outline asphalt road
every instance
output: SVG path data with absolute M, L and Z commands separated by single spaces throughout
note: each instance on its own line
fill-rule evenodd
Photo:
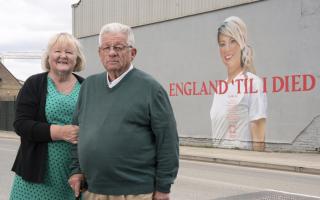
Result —
M 0 161 L 1 159 L 0 166 L 0 200 L 6 200 L 8 199 L 11 186 L 14 175 L 14 173 L 10 171 L 18 148 L 19 142 L 19 140 L 14 139 L 10 139 L 0 138 Z
M 309 200 L 320 199 L 320 176 L 300 173 L 270 170 L 235 166 L 201 162 L 180 160 L 180 168 L 177 180 L 173 186 L 171 196 L 171 200 L 211 200 L 215 199 L 228 200 L 253 200 L 266 199 L 271 200 L 276 199 L 287 200 Z M 0 200 L 4 200 L 8 199 L 13 177 L 14 175 L 10 170 L 20 141 L 13 139 L 0 138 L 0 156 L 1 160 L 0 165 Z
M 237 200 L 271 200 L 275 199 L 284 200 L 307 200 L 320 199 L 320 192 L 319 188 L 320 184 L 320 175 L 313 175 L 290 172 L 253 168 L 219 164 L 191 161 L 180 161 L 181 165 L 178 177 L 176 183 L 173 188 L 172 199 L 175 200 L 210 200 L 214 199 Z

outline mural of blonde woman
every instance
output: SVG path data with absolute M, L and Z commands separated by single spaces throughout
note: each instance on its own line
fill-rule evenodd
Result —
M 224 21 L 218 29 L 217 37 L 221 59 L 227 70 L 227 76 L 228 90 L 222 94 L 215 94 L 210 112 L 212 127 L 212 136 L 214 143 L 217 147 L 247 149 L 258 151 L 263 151 L 265 147 L 265 127 L 267 115 L 267 100 L 266 93 L 263 92 L 263 84 L 261 79 L 256 75 L 256 71 L 253 65 L 253 49 L 248 45 L 247 36 L 247 29 L 245 24 L 239 17 L 231 16 L 224 20 Z

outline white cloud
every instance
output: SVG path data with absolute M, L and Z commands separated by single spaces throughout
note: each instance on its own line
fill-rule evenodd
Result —
M 41 67 L 41 60 L 28 60 L 24 59 L 14 60 L 9 60 L 9 59 L 4 61 L 4 64 L 11 73 L 19 80 L 25 80 L 30 76 L 37 73 L 43 72 L 42 68 Z
M 14 0 L 0 0 L 0 53 L 28 51 L 41 51 L 45 49 L 49 38 L 54 34 L 60 32 L 72 32 L 72 10 L 71 5 L 78 2 L 78 0 Z M 6 60 L 4 63 L 16 77 L 21 75 L 19 74 L 25 74 L 29 76 L 26 69 L 32 68 L 34 73 L 41 72 L 40 65 L 36 67 L 31 67 L 37 61 L 31 60 Z

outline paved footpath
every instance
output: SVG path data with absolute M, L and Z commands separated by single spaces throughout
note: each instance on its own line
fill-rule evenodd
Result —
M 314 174 L 320 175 L 320 153 L 290 153 L 268 152 L 259 152 L 243 150 L 226 149 L 212 148 L 203 148 L 184 146 L 180 146 L 180 155 L 181 159 L 195 160 L 202 161 L 236 165 L 254 167 L 272 169 L 291 171 L 298 172 Z
M 290 171 L 305 173 L 315 174 L 320 175 L 320 153 L 290 153 L 268 152 L 258 152 L 243 150 L 226 149 L 212 148 L 205 148 L 185 146 L 180 146 L 180 159 L 192 160 L 235 165 L 254 167 L 272 169 Z M 0 131 L 0 137 L 4 138 L 19 139 L 17 135 L 13 132 L 7 131 Z

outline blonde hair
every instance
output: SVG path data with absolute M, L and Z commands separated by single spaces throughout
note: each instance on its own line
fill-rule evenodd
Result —
M 223 23 L 218 29 L 218 41 L 219 39 L 220 34 L 222 34 L 228 36 L 236 40 L 236 41 L 239 45 L 241 50 L 241 67 L 243 67 L 245 71 L 248 71 L 254 74 L 256 73 L 255 67 L 253 65 L 253 51 L 252 47 L 248 44 L 247 35 L 247 28 L 245 23 L 240 18 L 235 16 L 231 16 L 231 17 L 226 18 Z
M 47 48 L 44 53 L 42 57 L 42 67 L 45 71 L 49 71 L 50 69 L 50 65 L 48 61 L 49 57 L 50 51 L 55 44 L 63 43 L 70 44 L 74 46 L 76 50 L 77 59 L 76 60 L 76 64 L 73 70 L 74 72 L 78 72 L 84 69 L 85 63 L 85 58 L 83 53 L 81 49 L 81 45 L 77 39 L 75 37 L 68 33 L 62 32 L 64 33 L 60 33 L 56 34 L 51 38 L 50 38 L 48 43 Z

